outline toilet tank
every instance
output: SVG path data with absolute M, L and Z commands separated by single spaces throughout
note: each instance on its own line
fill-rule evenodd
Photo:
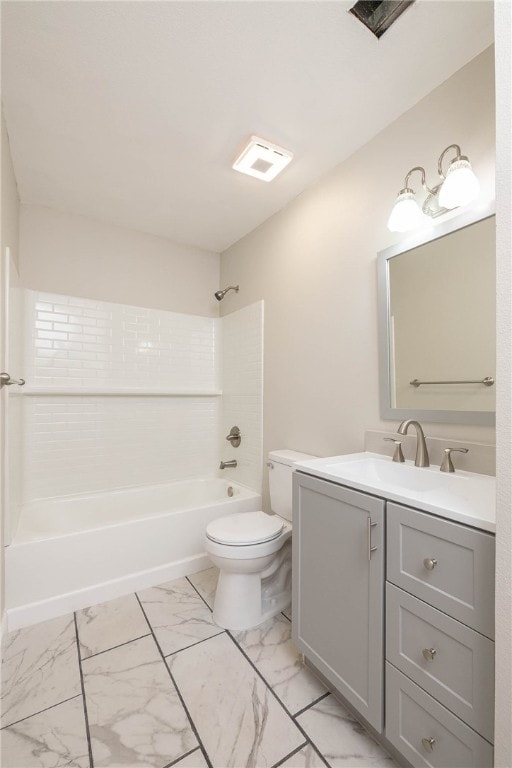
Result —
M 284 449 L 275 451 L 269 452 L 268 457 L 269 482 L 271 509 L 274 513 L 288 520 L 292 521 L 292 479 L 293 467 L 296 462 L 310 460 L 318 457 L 298 452 L 292 450 Z

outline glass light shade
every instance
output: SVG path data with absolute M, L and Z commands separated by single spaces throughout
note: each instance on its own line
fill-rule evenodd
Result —
M 479 183 L 467 159 L 462 158 L 454 161 L 450 164 L 447 173 L 446 178 L 441 187 L 439 194 L 439 206 L 450 209 L 466 205 L 474 200 L 479 195 Z
M 426 218 L 416 201 L 414 193 L 408 190 L 399 193 L 392 210 L 387 225 L 389 230 L 393 232 L 406 232 L 424 223 Z

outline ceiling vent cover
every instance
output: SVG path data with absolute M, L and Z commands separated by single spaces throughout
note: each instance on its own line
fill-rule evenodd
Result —
M 233 165 L 233 169 L 264 181 L 270 181 L 280 173 L 293 158 L 293 153 L 283 148 L 269 142 L 256 136 L 252 136 L 249 143 L 243 150 Z
M 358 0 L 349 12 L 362 22 L 377 38 L 381 37 L 407 8 L 415 1 L 413 0 Z

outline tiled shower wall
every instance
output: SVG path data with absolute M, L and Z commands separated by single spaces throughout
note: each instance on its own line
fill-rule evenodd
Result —
M 111 396 L 40 396 L 25 398 L 25 417 L 24 442 L 25 450 L 24 501 L 61 495 L 108 490 L 125 486 L 160 484 L 182 479 L 215 474 L 218 466 L 217 436 L 219 417 L 219 398 Z
M 133 485 L 148 485 L 217 474 L 220 456 L 218 439 L 223 427 L 221 387 L 222 372 L 239 384 L 240 378 L 233 364 L 221 365 L 221 349 L 227 354 L 231 341 L 221 344 L 221 327 L 226 326 L 228 338 L 236 340 L 237 314 L 240 318 L 241 338 L 261 349 L 261 312 L 244 318 L 245 309 L 230 316 L 230 321 L 140 308 L 26 291 L 24 312 L 25 390 L 23 397 L 24 424 L 22 450 L 24 502 L 63 494 L 95 492 Z M 236 480 L 254 486 L 254 480 L 261 477 L 261 469 L 250 466 L 262 452 L 254 449 L 254 442 L 261 439 L 261 426 L 251 435 L 256 421 L 253 405 L 242 427 L 248 450 Z M 227 384 L 228 402 L 233 388 L 231 382 Z M 238 355 L 242 367 L 248 358 Z M 251 333 L 251 321 L 257 329 Z
M 219 387 L 218 353 L 216 355 L 216 342 L 219 319 L 196 316 L 63 296 L 27 291 L 25 303 L 25 349 L 26 377 L 31 386 L 58 388 L 81 387 L 106 387 L 115 389 L 135 387 L 184 391 L 216 391 Z
M 221 447 L 221 458 L 226 459 L 236 459 L 238 464 L 236 469 L 225 470 L 223 475 L 256 489 L 261 489 L 262 481 L 262 423 L 263 377 L 262 361 L 263 357 L 263 302 L 257 302 L 238 311 L 223 317 L 221 322 L 223 351 L 222 356 L 222 375 L 223 389 L 221 422 L 222 426 Z M 239 426 L 243 440 L 238 448 L 234 448 L 224 439 L 233 425 Z

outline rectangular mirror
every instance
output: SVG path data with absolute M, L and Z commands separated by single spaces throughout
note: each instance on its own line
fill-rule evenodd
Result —
M 396 420 L 414 417 L 425 421 L 490 425 L 495 423 L 495 219 L 492 211 L 486 211 L 475 220 L 475 215 L 462 215 L 435 227 L 435 234 L 415 236 L 378 254 L 380 389 L 382 419 Z

